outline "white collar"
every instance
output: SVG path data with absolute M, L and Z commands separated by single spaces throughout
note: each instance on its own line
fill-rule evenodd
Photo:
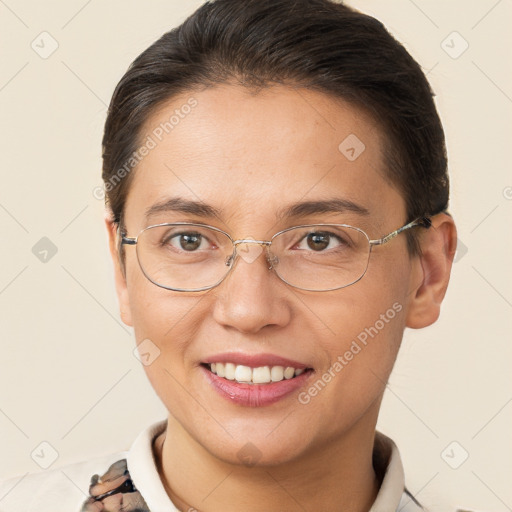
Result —
M 151 512 L 179 512 L 168 496 L 162 483 L 158 471 L 154 457 L 152 446 L 154 438 L 166 430 L 167 418 L 151 425 L 141 432 L 134 441 L 127 455 L 127 467 L 132 480 L 139 491 Z

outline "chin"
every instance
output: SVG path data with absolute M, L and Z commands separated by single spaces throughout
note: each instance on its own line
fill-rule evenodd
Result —
M 308 446 L 299 446 L 299 440 L 304 442 L 304 435 L 300 435 L 298 439 L 288 436 L 284 439 L 278 435 L 272 440 L 260 431 L 259 435 L 246 435 L 239 438 L 233 438 L 223 439 L 221 443 L 212 446 L 212 438 L 205 439 L 206 443 L 201 443 L 205 449 L 218 459 L 227 464 L 243 467 L 270 467 L 289 463 L 299 457 Z

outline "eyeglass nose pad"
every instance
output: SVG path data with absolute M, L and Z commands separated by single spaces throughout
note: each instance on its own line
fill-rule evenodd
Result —
M 276 266 L 277 266 L 279 262 L 279 258 L 277 256 L 270 252 L 270 250 L 267 246 L 267 260 L 269 264 L 269 270 L 271 270 Z
M 235 256 L 235 252 L 234 252 L 229 256 L 227 257 L 225 261 L 225 265 L 229 267 L 232 265 Z

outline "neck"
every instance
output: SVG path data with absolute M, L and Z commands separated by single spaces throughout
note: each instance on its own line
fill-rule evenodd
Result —
M 217 458 L 192 439 L 173 417 L 169 416 L 166 429 L 155 441 L 154 448 L 157 465 L 163 483 L 170 498 L 177 508 L 183 512 L 194 510 L 205 512 L 222 510 L 223 512 L 267 510 L 314 510 L 354 512 L 368 511 L 376 498 L 380 485 L 372 464 L 372 459 L 375 431 L 375 423 L 366 428 L 356 427 L 339 439 L 326 441 L 322 446 L 315 445 L 311 452 L 283 464 L 262 467 L 256 466 L 250 467 L 227 463 Z

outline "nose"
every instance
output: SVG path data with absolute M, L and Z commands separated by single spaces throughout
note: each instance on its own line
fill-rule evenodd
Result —
M 269 260 L 265 246 L 254 241 L 246 240 L 237 244 L 234 267 L 225 279 L 216 289 L 216 299 L 214 309 L 214 318 L 217 322 L 225 327 L 230 327 L 244 333 L 256 333 L 265 327 L 282 327 L 289 323 L 291 316 L 290 304 L 288 300 L 290 293 L 286 286 L 271 269 L 272 258 Z

